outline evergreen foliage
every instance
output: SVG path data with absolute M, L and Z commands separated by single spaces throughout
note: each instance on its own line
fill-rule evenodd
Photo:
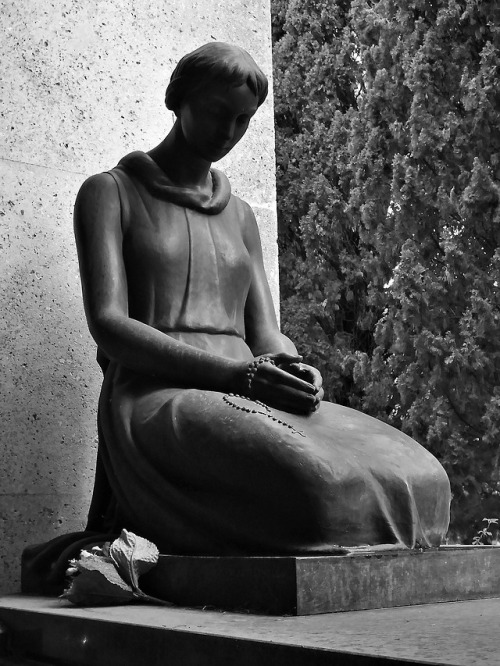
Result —
M 500 9 L 494 0 L 274 0 L 276 130 L 282 321 L 285 332 L 295 339 L 303 355 L 323 372 L 328 398 L 382 418 L 416 438 L 442 461 L 450 477 L 454 496 L 452 509 L 453 531 L 463 535 L 486 515 L 500 515 Z

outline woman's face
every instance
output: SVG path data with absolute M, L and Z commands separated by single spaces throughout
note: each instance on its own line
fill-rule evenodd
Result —
M 214 162 L 223 158 L 238 142 L 246 132 L 250 120 L 258 108 L 258 99 L 246 84 L 234 88 L 224 83 L 214 82 L 210 86 L 187 96 L 181 104 L 177 115 L 181 126 L 183 135 L 190 148 L 202 158 L 210 162 Z

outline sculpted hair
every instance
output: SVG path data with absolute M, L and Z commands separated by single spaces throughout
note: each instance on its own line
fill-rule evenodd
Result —
M 246 83 L 250 89 L 257 97 L 259 106 L 265 101 L 268 91 L 268 82 L 266 77 L 250 55 L 243 48 L 220 42 L 213 42 L 202 46 L 182 58 L 174 70 L 166 91 L 165 102 L 167 108 L 176 112 L 186 95 L 191 94 L 209 86 L 211 82 L 224 82 L 231 86 L 236 87 Z

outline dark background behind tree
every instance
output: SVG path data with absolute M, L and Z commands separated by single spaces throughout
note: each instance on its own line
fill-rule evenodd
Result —
M 500 9 L 497 0 L 336 0 L 273 0 L 277 168 L 282 324 L 307 359 L 322 370 L 329 399 L 365 411 L 400 428 L 432 451 L 444 464 L 453 486 L 452 534 L 469 540 L 484 516 L 500 517 Z

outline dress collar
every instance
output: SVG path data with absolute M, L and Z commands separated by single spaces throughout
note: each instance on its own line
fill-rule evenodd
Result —
M 195 189 L 175 186 L 165 173 L 148 154 L 141 151 L 134 151 L 120 160 L 118 166 L 133 174 L 143 185 L 147 190 L 156 196 L 181 206 L 193 209 L 206 214 L 218 214 L 226 207 L 231 195 L 230 183 L 225 175 L 217 169 L 210 169 L 213 186 L 212 195 L 203 194 Z

